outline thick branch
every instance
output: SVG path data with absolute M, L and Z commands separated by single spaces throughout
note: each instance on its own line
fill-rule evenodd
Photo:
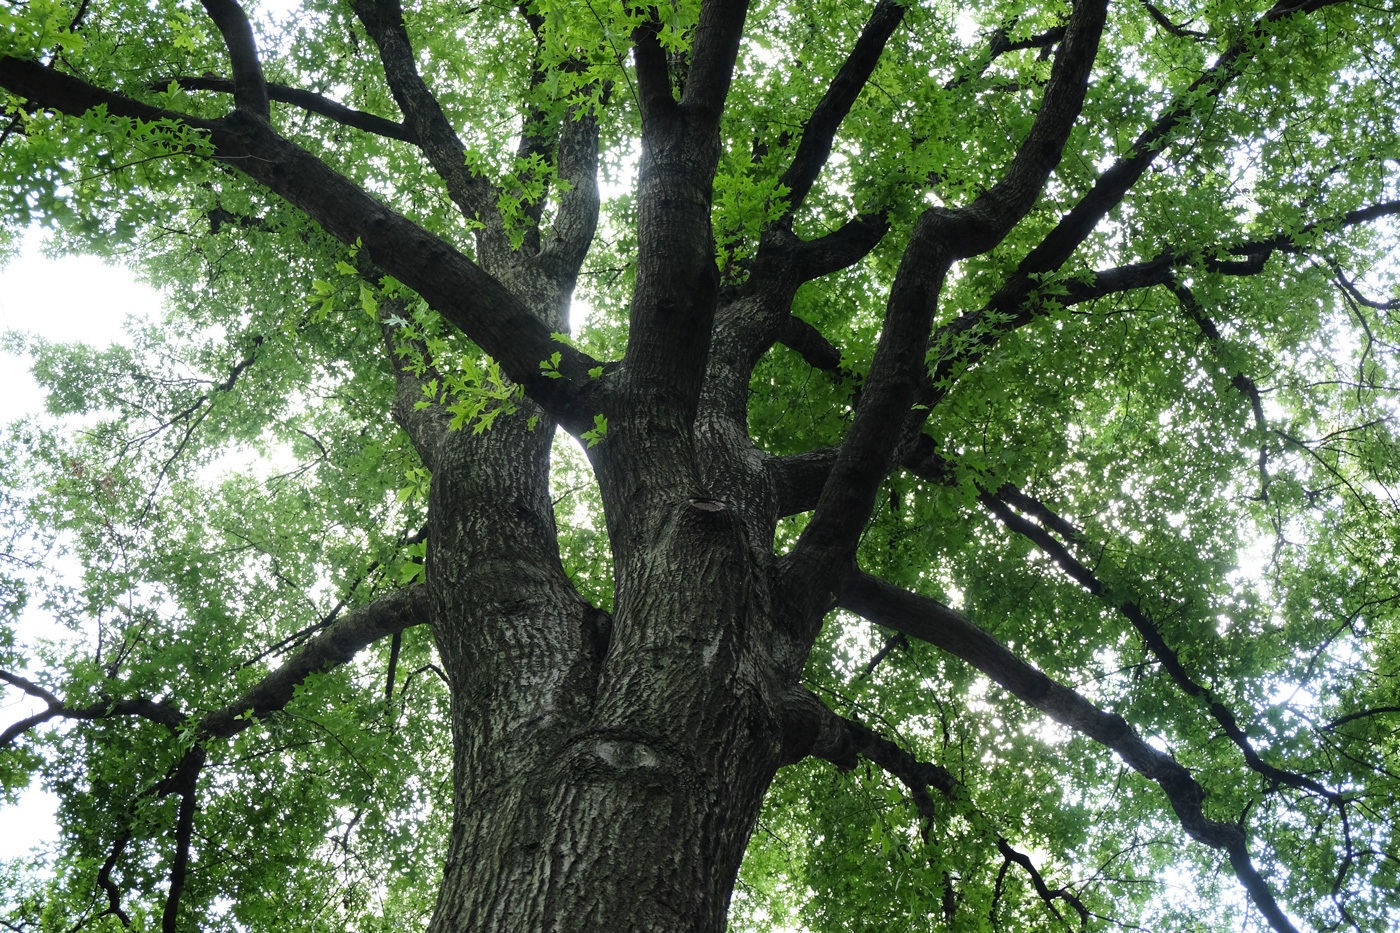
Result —
M 202 738 L 233 736 L 284 707 L 292 698 L 295 688 L 313 674 L 347 662 L 361 650 L 376 641 L 428 620 L 430 611 L 424 585 L 417 584 L 404 589 L 393 591 L 345 615 L 331 627 L 308 642 L 280 667 L 270 673 L 230 705 L 202 716 L 195 731 Z
M 279 84 L 267 84 L 267 92 L 270 100 L 288 104 L 328 118 L 343 125 L 388 138 L 416 144 L 414 134 L 404 125 L 375 115 L 352 109 L 336 101 L 310 91 Z M 166 81 L 153 83 L 153 89 L 164 89 L 171 81 L 184 90 L 232 93 L 235 87 L 234 81 L 219 76 L 206 75 L 202 76 L 177 76 Z
M 781 178 L 779 184 L 789 189 L 787 210 L 777 223 L 790 230 L 793 219 L 829 158 L 836 132 L 870 78 L 889 39 L 905 14 L 905 6 L 892 0 L 879 0 L 851 52 L 807 121 L 792 162 Z
M 816 327 L 796 316 L 789 314 L 780 326 L 777 336 L 778 341 L 799 354 L 813 368 L 833 373 L 839 373 L 841 361 L 841 353 Z
M 559 177 L 568 182 L 568 189 L 559 196 L 557 209 L 551 229 L 542 246 L 540 258 L 547 271 L 559 279 L 566 280 L 570 290 L 592 243 L 598 225 L 600 202 L 597 173 L 599 136 L 597 115 L 581 103 L 566 116 L 558 141 L 556 161 Z
M 436 98 L 419 73 L 398 0 L 355 0 L 352 8 L 376 44 L 390 89 L 405 119 L 405 123 L 436 172 L 442 178 L 453 201 L 467 220 L 479 220 L 495 233 L 491 246 L 497 250 L 504 249 L 499 216 L 494 204 L 494 190 L 488 180 L 469 166 L 466 150 Z
M 349 613 L 307 643 L 278 669 L 274 670 L 232 704 L 202 716 L 195 729 L 199 739 L 232 736 L 284 707 L 290 700 L 296 687 L 313 674 L 347 662 L 368 644 L 427 621 L 430 610 L 424 585 L 418 584 L 385 595 Z M 49 711 L 22 721 L 4 732 L 2 747 L 23 731 L 17 726 L 31 727 L 52 718 L 92 720 L 134 715 L 176 731 L 185 723 L 186 715 L 168 703 L 145 699 L 101 700 L 80 708 L 64 703 L 50 691 L 14 673 L 0 670 L 0 680 L 46 703 Z
M 933 374 L 920 391 L 919 402 L 932 407 L 947 393 L 953 374 L 976 363 L 1002 336 L 1028 324 L 1052 308 L 1073 306 L 1123 292 L 1156 286 L 1169 286 L 1175 279 L 1175 270 L 1194 265 L 1220 275 L 1243 276 L 1260 274 L 1275 251 L 1296 254 L 1305 250 L 1297 241 L 1324 231 L 1346 228 L 1389 216 L 1400 215 L 1400 201 L 1384 201 L 1328 218 L 1311 221 L 1292 234 L 1278 233 L 1229 245 L 1166 250 L 1153 259 L 1098 271 L 1085 281 L 1074 279 L 1063 282 L 1063 293 L 1032 298 L 1028 278 L 1019 294 L 1020 305 L 1001 307 L 998 296 L 978 311 L 967 313 L 940 327 L 933 336 L 932 345 L 941 351 Z M 1014 293 L 1015 276 L 996 295 L 1005 297 Z M 1242 260 L 1221 259 L 1220 256 L 1241 256 Z
M 705 135 L 717 132 L 721 113 L 729 91 L 748 8 L 748 0 L 703 0 L 690 55 L 690 64 L 680 105 L 688 114 L 694 128 Z
M 1107 0 L 1076 3 L 1054 58 L 1054 64 L 1032 128 L 1001 179 L 969 205 L 954 212 L 952 220 L 957 230 L 955 256 L 965 258 L 992 249 L 1029 212 L 1060 159 L 1065 145 L 1081 111 L 1106 18 Z
M 785 517 L 814 509 L 836 461 L 837 447 L 831 446 L 812 451 L 781 457 L 770 457 L 764 465 L 773 479 L 777 501 L 778 515 Z
M 874 506 L 877 489 L 892 468 L 900 433 L 890 427 L 902 425 L 923 379 L 925 352 L 937 299 L 952 261 L 952 246 L 946 237 L 930 232 L 943 218 L 928 212 L 920 219 L 895 279 L 875 355 L 852 425 L 840 446 L 812 516 L 792 550 L 783 560 L 783 577 L 791 602 L 813 636 L 819 620 L 829 609 L 842 572 L 853 563 L 858 537 Z
M 701 7 L 684 91 L 679 105 L 672 102 L 664 54 L 656 36 L 656 21 L 637 28 L 635 54 L 643 121 L 637 192 L 637 262 L 620 396 L 648 400 L 630 407 L 627 420 L 619 424 L 618 444 L 627 444 L 630 437 L 669 437 L 683 446 L 694 423 L 713 334 L 719 287 L 711 225 L 713 184 L 720 151 L 719 119 L 729 87 L 747 6 L 746 0 L 706 0 Z
M 849 267 L 859 262 L 879 244 L 889 229 L 888 219 L 884 213 L 858 215 L 831 232 L 814 240 L 799 241 L 789 247 L 787 255 L 774 257 L 773 261 L 788 264 L 799 284 L 826 276 Z
M 1195 840 L 1227 854 L 1237 877 L 1253 902 L 1278 933 L 1298 933 L 1251 861 L 1245 836 L 1240 827 L 1208 819 L 1202 810 L 1205 791 L 1176 759 L 1146 743 L 1122 717 L 1105 712 L 1074 691 L 1053 680 L 1011 652 L 960 613 L 932 599 L 905 591 L 861 572 L 854 573 L 838 605 L 869 620 L 937 646 L 970 664 L 1027 704 L 1117 753 L 1132 768 L 1161 787 L 1185 831 Z
M 202 0 L 204 8 L 222 35 L 229 52 L 234 86 L 233 94 L 236 107 L 264 120 L 270 117 L 268 89 L 263 74 L 251 25 L 241 5 L 235 0 Z
M 658 39 L 660 23 L 654 19 L 639 26 L 633 34 L 633 59 L 637 80 L 638 103 L 644 125 L 674 115 L 677 106 L 673 96 L 667 56 Z
M 1089 191 L 1024 259 L 980 314 L 1013 314 L 1025 301 L 1038 278 L 1059 268 L 1127 193 L 1170 142 L 1177 127 L 1187 120 L 1202 99 L 1216 99 L 1242 70 L 1272 22 L 1295 13 L 1307 13 L 1344 0 L 1279 0 L 1244 36 L 1219 57 L 1213 66 L 1173 99 L 1157 120 L 1139 135 L 1125 155 L 1099 177 Z
M 420 293 L 434 308 L 502 363 L 508 375 L 575 433 L 591 427 L 591 419 L 572 418 L 566 410 L 573 385 L 587 382 L 587 371 L 598 364 L 552 338 L 552 329 L 495 279 L 444 241 L 389 209 L 316 158 L 275 133 L 265 121 L 247 118 L 239 111 L 215 122 L 142 104 L 34 62 L 0 56 L 0 85 L 40 106 L 78 116 L 101 104 L 109 114 L 149 121 L 174 120 L 209 134 L 216 156 L 290 202 L 347 245 L 362 241 L 366 257 Z M 554 378 L 544 378 L 538 365 L 557 351 L 562 357 Z
M 313 156 L 257 123 L 237 121 L 237 113 L 216 127 L 213 136 L 220 158 L 302 209 L 332 235 L 349 245 L 359 241 L 367 259 L 421 294 L 430 305 L 502 364 L 505 372 L 567 429 L 577 434 L 592 427 L 592 416 L 575 396 L 576 387 L 589 385 L 588 371 L 600 365 L 585 354 L 555 340 L 551 326 L 494 278 L 444 241 L 384 206 Z M 560 360 L 547 377 L 539 365 L 558 353 Z
M 899 746 L 863 725 L 838 715 L 810 691 L 800 687 L 789 690 L 784 697 L 784 757 L 793 763 L 809 756 L 824 759 L 846 772 L 856 767 L 859 758 L 865 758 L 895 776 L 912 789 L 933 788 L 946 795 L 952 795 L 959 782 L 947 769 L 935 764 L 920 762 Z
M 916 226 L 892 286 L 881 336 L 853 423 L 811 519 L 784 564 L 795 606 L 802 606 L 813 627 L 829 607 L 826 595 L 852 560 L 859 535 L 872 510 L 879 485 L 891 470 L 916 391 L 925 377 L 925 355 L 932 319 L 945 276 L 953 261 L 997 244 L 1031 207 L 1056 163 L 1081 109 L 1106 16 L 1106 0 L 1082 0 L 1074 8 L 1034 124 L 1002 180 L 968 206 L 951 212 L 936 207 L 925 212 Z
M 884 214 L 859 215 L 831 233 L 806 242 L 780 227 L 771 227 L 764 233 L 748 279 L 717 318 L 711 356 L 710 377 L 721 381 L 707 389 L 711 397 L 729 399 L 730 418 L 740 423 L 747 413 L 747 390 L 754 366 L 777 340 L 800 352 L 814 367 L 831 370 L 839 366 L 840 354 L 821 334 L 791 314 L 792 303 L 800 285 L 857 263 L 879 243 L 889 228 Z

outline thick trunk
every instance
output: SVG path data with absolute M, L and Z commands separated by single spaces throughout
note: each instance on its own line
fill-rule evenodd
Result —
M 725 927 L 730 893 L 763 797 L 783 757 L 782 698 L 797 676 L 769 600 L 775 511 L 767 479 L 745 433 L 696 425 L 717 281 L 709 226 L 708 169 L 696 169 L 689 118 L 673 112 L 665 120 L 675 138 L 651 139 L 644 157 L 638 279 L 627 361 L 593 388 L 608 424 L 606 439 L 592 450 L 614 561 L 614 611 L 610 617 L 581 601 L 561 567 L 548 488 L 550 430 L 529 431 L 524 414 L 502 419 L 480 437 L 446 436 L 428 456 L 434 470 L 428 575 L 436 635 L 453 698 L 455 809 L 446 867 L 432 933 L 491 931 L 718 931 Z M 505 278 L 529 307 L 555 309 L 554 330 L 566 329 L 567 289 L 541 290 L 539 281 Z
M 722 931 L 735 876 L 767 787 L 781 761 L 781 683 L 792 676 L 775 668 L 766 569 L 736 512 L 720 501 L 633 476 L 613 485 L 633 492 L 621 518 L 611 522 L 617 570 L 616 609 L 611 619 L 580 600 L 560 565 L 548 491 L 548 431 L 529 432 L 523 415 L 502 419 L 482 436 L 448 435 L 435 457 L 428 578 L 434 606 L 437 643 L 453 694 L 455 813 L 433 933 L 552 930 Z

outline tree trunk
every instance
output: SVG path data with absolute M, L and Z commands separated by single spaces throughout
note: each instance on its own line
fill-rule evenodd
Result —
M 455 431 L 442 436 L 434 457 L 428 573 L 437 642 L 452 693 L 455 807 L 445 871 L 432 931 L 723 930 L 735 877 L 767 788 L 782 760 L 781 684 L 793 678 L 774 663 L 772 620 L 767 608 L 767 567 L 743 522 L 727 504 L 675 484 L 676 469 L 598 453 L 616 564 L 615 613 L 611 618 L 580 600 L 560 563 L 548 490 L 550 425 L 529 429 L 523 412 L 477 436 Z M 620 425 L 605 445 L 624 445 L 626 429 Z M 609 464 L 626 462 L 628 473 L 616 476 Z

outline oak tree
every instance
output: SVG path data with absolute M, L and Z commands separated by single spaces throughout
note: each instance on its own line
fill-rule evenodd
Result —
M 308 0 L 292 11 L 227 0 L 7 0 L 0 8 L 0 195 L 9 236 L 42 223 L 58 249 L 95 252 L 135 268 L 164 291 L 166 312 L 111 349 L 19 338 L 60 417 L 14 425 L 5 438 L 3 687 L 30 705 L 0 733 L 5 794 L 38 780 L 59 797 L 60 841 L 41 859 L 4 868 L 9 930 L 567 930 L 1394 929 L 1399 922 L 1400 652 L 1397 390 L 1400 109 L 1394 5 L 1353 0 L 998 0 L 968 8 L 939 0 L 488 1 Z M 49 638 L 14 636 L 20 613 L 51 625 Z

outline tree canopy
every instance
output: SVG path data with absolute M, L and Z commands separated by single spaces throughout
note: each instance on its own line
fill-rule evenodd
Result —
M 55 847 L 0 868 L 8 930 L 768 930 L 1392 930 L 1400 928 L 1400 359 L 1400 8 L 1361 0 L 872 2 L 305 0 L 292 9 L 231 0 L 6 0 L 0 7 L 0 211 L 6 244 L 40 224 L 57 250 L 94 253 L 130 267 L 163 291 L 165 310 L 110 348 L 7 336 L 49 391 L 49 416 L 8 426 L 0 459 L 0 683 L 28 712 L 0 723 L 0 795 L 40 782 L 60 799 Z

